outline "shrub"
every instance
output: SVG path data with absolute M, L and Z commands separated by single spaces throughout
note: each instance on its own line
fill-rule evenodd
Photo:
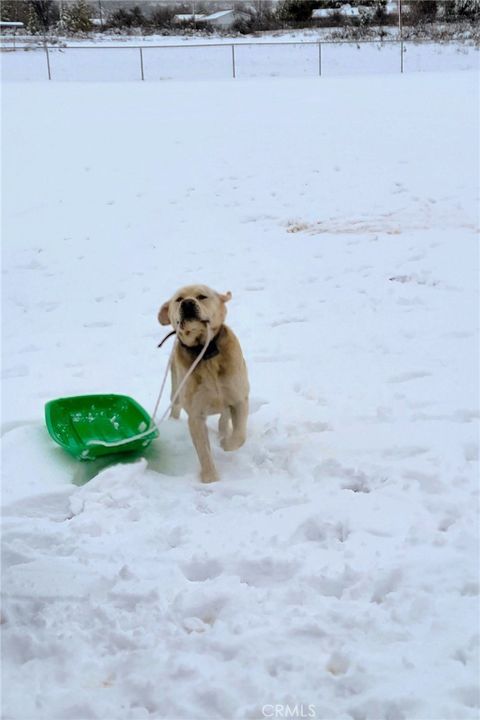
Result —
M 281 26 L 281 22 L 269 3 L 256 3 L 253 7 L 242 8 L 242 11 L 247 17 L 237 20 L 232 29 L 243 34 L 262 31 L 267 31 L 277 29 Z
M 155 28 L 164 28 L 169 27 L 172 23 L 175 12 L 174 8 L 170 7 L 161 6 L 153 10 L 150 20 L 150 24 Z
M 77 0 L 74 4 L 66 8 L 63 18 L 64 23 L 67 30 L 73 33 L 82 32 L 89 32 L 92 28 L 91 17 L 92 13 L 92 9 L 85 0 Z
M 408 5 L 410 20 L 415 23 L 431 22 L 435 19 L 437 12 L 437 4 L 436 0 L 421 0 L 421 3 L 417 0 L 409 0 Z
M 130 14 L 128 11 L 122 8 L 119 8 L 112 13 L 109 18 L 108 22 L 108 26 L 113 28 L 122 29 L 131 27 L 132 22 Z
M 459 18 L 467 18 L 473 20 L 478 20 L 480 17 L 480 0 L 455 0 L 454 5 L 454 14 Z
M 53 0 L 28 0 L 28 3 L 17 3 L 19 12 L 17 10 L 17 19 L 26 23 L 29 32 L 33 33 L 42 32 L 46 33 L 49 29 L 58 19 L 59 15 L 58 8 L 53 2 Z M 20 11 L 22 6 L 24 7 L 24 12 Z
M 314 0 L 282 0 L 277 7 L 277 15 L 280 20 L 284 22 L 292 22 L 297 23 L 304 22 L 311 19 L 312 12 L 314 8 L 318 7 L 319 3 Z
M 141 9 L 137 4 L 135 7 L 128 11 L 130 15 L 131 21 L 131 27 L 142 27 L 147 24 L 145 18 Z

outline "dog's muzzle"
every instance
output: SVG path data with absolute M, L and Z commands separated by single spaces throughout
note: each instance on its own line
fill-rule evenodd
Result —
M 192 299 L 186 299 L 182 301 L 180 308 L 181 320 L 189 320 L 200 319 L 199 310 L 197 303 Z

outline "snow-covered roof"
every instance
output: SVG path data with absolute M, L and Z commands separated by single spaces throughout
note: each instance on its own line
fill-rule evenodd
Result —
M 349 17 L 359 17 L 363 13 L 372 13 L 372 8 L 368 6 L 359 6 L 353 7 L 347 4 L 337 8 L 315 9 L 312 12 L 312 18 L 327 18 L 334 14 L 338 14 Z
M 188 22 L 196 20 L 201 20 L 207 18 L 205 17 L 208 17 L 203 14 L 177 14 L 174 16 L 174 20 L 181 22 Z
M 179 22 L 190 22 L 194 21 L 199 22 L 214 22 L 219 19 L 231 15 L 238 16 L 242 16 L 247 15 L 240 11 L 238 12 L 232 9 L 218 11 L 210 14 L 195 14 L 190 13 L 186 14 L 176 14 L 174 17 L 174 21 Z
M 21 22 L 20 22 L 0 21 L 0 27 L 24 27 L 24 23 L 22 22 Z
M 207 21 L 215 20 L 235 12 L 232 8 L 228 10 L 218 11 L 203 17 Z

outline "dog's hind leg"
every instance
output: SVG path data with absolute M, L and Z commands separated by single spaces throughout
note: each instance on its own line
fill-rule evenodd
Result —
M 230 433 L 231 422 L 231 412 L 229 407 L 227 407 L 220 416 L 218 425 L 218 429 L 220 437 L 221 442 L 227 438 Z
M 238 402 L 238 403 L 230 407 L 233 427 L 232 433 L 221 441 L 222 448 L 226 451 L 232 451 L 241 447 L 244 443 L 246 439 L 246 433 L 248 413 L 248 399 Z

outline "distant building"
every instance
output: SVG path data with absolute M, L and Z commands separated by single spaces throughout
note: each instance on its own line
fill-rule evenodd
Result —
M 334 15 L 338 15 L 350 18 L 358 18 L 364 15 L 373 14 L 374 10 L 369 6 L 356 6 L 352 7 L 348 3 L 337 8 L 315 9 L 312 12 L 312 19 L 323 19 L 332 17 Z
M 218 11 L 205 17 L 203 21 L 215 27 L 226 29 L 231 28 L 238 20 L 247 19 L 248 15 L 242 12 L 231 9 L 229 10 Z
M 4 35 L 5 39 L 13 38 L 13 50 L 16 46 L 16 33 L 18 29 L 24 28 L 24 23 L 20 22 L 0 21 L 0 35 Z
M 22 22 L 21 22 L 0 21 L 0 28 L 2 29 L 15 30 L 24 27 L 24 23 Z
M 173 19 L 174 22 L 179 24 L 181 23 L 198 22 L 207 17 L 203 14 L 176 14 Z
M 348 3 L 337 8 L 333 8 L 314 9 L 312 12 L 312 19 L 327 19 L 335 15 L 351 18 L 359 18 L 362 16 L 370 16 L 375 13 L 375 9 L 370 6 L 352 6 Z M 387 0 L 385 11 L 388 14 L 398 14 L 398 0 Z
M 216 12 L 208 15 L 202 14 L 178 14 L 174 16 L 174 22 L 179 24 L 187 22 L 189 23 L 193 22 L 200 25 L 203 24 L 207 24 L 219 29 L 229 29 L 239 20 L 248 18 L 248 14 L 230 9 Z

